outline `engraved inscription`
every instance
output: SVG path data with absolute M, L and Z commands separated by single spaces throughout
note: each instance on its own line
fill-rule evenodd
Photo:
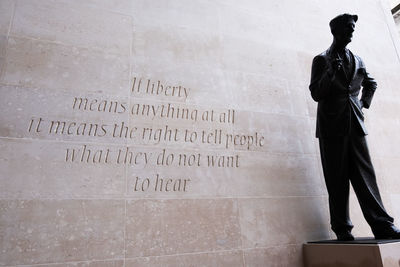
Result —
M 131 90 L 132 93 L 145 94 L 159 96 L 164 96 L 168 97 L 181 98 L 186 101 L 190 89 L 185 87 L 181 85 L 173 85 L 161 82 L 160 80 L 155 81 L 150 79 L 146 79 L 135 77 L 133 79 Z
M 166 192 L 184 193 L 190 191 L 195 177 L 192 171 L 181 177 L 172 177 L 161 172 L 163 168 L 237 168 L 241 166 L 239 154 L 233 152 L 237 149 L 248 151 L 262 148 L 265 143 L 265 137 L 259 131 L 249 132 L 235 132 L 236 110 L 232 109 L 216 109 L 192 106 L 185 104 L 191 92 L 190 87 L 158 80 L 133 77 L 132 81 L 131 94 L 144 98 L 120 99 L 109 99 L 90 96 L 73 96 L 68 109 L 77 114 L 92 113 L 102 114 L 106 113 L 117 117 L 123 115 L 125 119 L 114 122 L 104 122 L 100 118 L 84 120 L 36 116 L 29 119 L 27 131 L 30 135 L 50 136 L 57 138 L 65 136 L 76 139 L 83 138 L 88 141 L 78 145 L 68 145 L 63 156 L 65 164 L 89 164 L 94 166 L 107 164 L 124 165 L 150 171 L 158 167 L 157 172 L 150 175 L 134 173 L 130 174 L 133 180 L 128 191 L 133 192 Z M 99 148 L 95 145 L 97 139 L 104 143 L 112 143 L 112 146 Z M 115 145 L 114 140 L 129 140 L 129 145 Z M 87 116 L 74 116 L 78 118 Z M 125 117 L 130 117 L 128 122 Z
M 134 192 L 140 191 L 144 192 L 149 190 L 163 192 L 185 192 L 188 190 L 191 179 L 187 178 L 173 178 L 165 177 L 161 178 L 159 174 L 156 174 L 155 177 L 149 178 L 140 178 L 137 176 L 135 177 L 134 188 Z

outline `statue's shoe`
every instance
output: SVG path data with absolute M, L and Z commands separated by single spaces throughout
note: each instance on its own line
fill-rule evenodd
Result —
M 336 233 L 337 239 L 339 241 L 352 241 L 354 240 L 354 236 L 352 235 L 350 231 L 346 231 L 344 232 Z
M 373 233 L 375 237 L 375 239 L 400 239 L 400 230 L 396 227 L 394 225 L 383 229 L 379 229 L 373 230 Z

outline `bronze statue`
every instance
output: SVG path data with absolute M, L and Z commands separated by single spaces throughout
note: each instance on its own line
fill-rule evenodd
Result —
M 346 48 L 351 41 L 355 26 L 358 19 L 358 15 L 342 14 L 331 20 L 329 25 L 334 38 L 330 48 L 313 59 L 311 79 L 309 88 L 313 99 L 318 102 L 316 136 L 319 140 L 321 158 L 324 175 L 329 197 L 329 202 L 331 226 L 336 235 L 338 240 L 345 241 L 355 240 L 351 232 L 353 226 L 349 217 L 349 186 L 351 182 L 360 204 L 364 216 L 371 228 L 376 239 L 400 239 L 400 230 L 394 226 L 392 217 L 388 215 L 383 205 L 376 181 L 376 177 L 369 153 L 365 136 L 367 132 L 364 123 L 363 108 L 369 109 L 377 84 L 367 71 L 362 59 Z M 362 86 L 361 100 L 358 97 Z

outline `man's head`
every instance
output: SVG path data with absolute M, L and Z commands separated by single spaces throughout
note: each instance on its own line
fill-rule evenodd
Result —
M 330 21 L 329 25 L 331 29 L 331 31 L 336 41 L 341 44 L 345 46 L 349 43 L 351 42 L 352 36 L 353 31 L 354 33 L 355 24 L 358 19 L 358 15 L 343 14 L 336 17 Z

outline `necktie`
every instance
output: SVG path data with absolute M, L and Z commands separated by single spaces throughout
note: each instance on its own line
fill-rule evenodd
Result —
M 342 55 L 343 61 L 343 68 L 346 75 L 349 80 L 350 77 L 350 73 L 351 71 L 350 66 L 351 68 L 350 56 L 348 52 L 346 51 L 344 51 Z

